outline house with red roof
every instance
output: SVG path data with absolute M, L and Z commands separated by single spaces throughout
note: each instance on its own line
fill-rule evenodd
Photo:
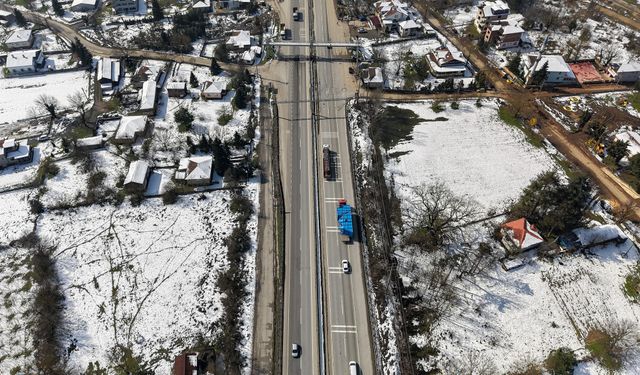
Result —
M 506 223 L 501 226 L 501 230 L 503 237 L 502 242 L 509 252 L 516 253 L 533 249 L 545 241 L 534 225 L 529 223 L 525 218 L 521 218 Z

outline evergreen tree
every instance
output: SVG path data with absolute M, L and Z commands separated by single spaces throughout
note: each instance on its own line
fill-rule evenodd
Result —
M 86 47 L 80 42 L 77 37 L 71 44 L 71 50 L 74 55 L 80 60 L 82 66 L 90 66 L 92 62 L 93 58 L 92 54 L 88 51 Z
M 158 1 L 159 0 L 152 0 L 152 15 L 154 20 L 157 21 L 161 20 L 163 17 L 163 11 Z
M 244 84 L 239 86 L 236 90 L 236 92 L 234 98 L 233 97 L 232 103 L 235 109 L 242 109 L 246 108 L 247 104 L 247 98 L 248 94 L 246 86 Z
M 190 75 L 190 83 L 191 87 L 195 87 L 194 88 L 199 86 L 199 82 L 197 78 L 193 72 L 191 72 Z
M 531 76 L 531 84 L 534 85 L 539 86 L 543 85 L 546 80 L 548 76 L 548 61 L 545 61 L 545 62 L 542 67 L 538 70 L 534 71 Z
M 607 148 L 607 155 L 611 157 L 616 163 L 616 164 L 620 162 L 620 160 L 627 156 L 629 152 L 628 148 L 629 142 L 620 140 L 616 140 L 611 142 Z
M 52 0 L 52 7 L 54 11 L 55 14 L 60 17 L 64 15 L 64 10 L 58 0 Z
M 213 142 L 212 148 L 212 152 L 214 159 L 214 168 L 217 174 L 224 177 L 226 171 L 232 166 L 230 159 L 230 154 L 229 150 L 227 146 L 223 144 L 219 138 L 215 138 Z
M 215 58 L 212 58 L 211 64 L 210 68 L 211 74 L 216 75 L 220 74 L 222 71 L 222 70 L 217 61 Z
M 182 107 L 176 111 L 174 115 L 174 119 L 178 124 L 178 130 L 181 132 L 185 132 L 191 129 L 192 124 L 194 117 L 186 108 Z
M 512 73 L 521 78 L 522 77 L 521 62 L 521 54 L 519 53 L 513 57 L 508 63 L 507 67 Z
M 16 19 L 16 23 L 17 25 L 22 27 L 26 26 L 27 22 L 23 14 L 17 9 L 16 10 L 15 8 L 14 13 Z

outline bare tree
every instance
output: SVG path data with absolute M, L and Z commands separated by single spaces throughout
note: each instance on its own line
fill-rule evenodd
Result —
M 87 108 L 91 100 L 84 89 L 83 90 L 77 91 L 69 95 L 67 99 L 71 107 L 72 107 L 80 114 L 80 118 L 81 122 L 84 126 L 87 126 L 87 118 L 86 114 L 88 108 Z
M 54 97 L 50 95 L 46 94 L 42 94 L 37 97 L 35 102 L 36 106 L 41 112 L 50 114 L 50 120 L 51 122 L 58 117 L 57 112 L 59 108 L 59 104 L 58 100 Z
M 618 56 L 619 52 L 615 45 L 610 43 L 604 46 L 598 50 L 597 56 L 603 66 L 606 66 L 610 64 L 612 60 Z
M 475 219 L 478 213 L 478 208 L 476 203 L 468 198 L 457 196 L 440 181 L 430 185 L 422 184 L 412 189 L 412 196 L 409 200 L 408 207 L 403 218 L 407 230 L 406 243 L 412 245 L 416 245 L 422 250 L 430 252 L 440 249 L 444 245 L 452 242 L 459 233 L 461 228 Z
M 485 355 L 477 351 L 468 351 L 460 358 L 451 361 L 445 366 L 444 373 L 448 374 L 469 375 L 493 375 L 499 373 L 494 363 Z

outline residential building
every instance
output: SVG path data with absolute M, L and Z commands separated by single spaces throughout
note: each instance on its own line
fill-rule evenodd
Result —
M 410 19 L 409 20 L 403 21 L 398 24 L 398 32 L 401 37 L 409 37 L 416 36 L 422 34 L 423 30 L 423 25 L 416 23 L 414 20 Z
M 137 138 L 143 136 L 147 129 L 147 116 L 123 116 L 120 120 L 118 127 L 112 141 L 117 144 L 133 144 Z
M 143 191 L 145 190 L 150 172 L 150 170 L 148 162 L 141 160 L 137 160 L 130 163 L 129 169 L 124 181 L 124 188 L 128 191 Z
M 464 75 L 467 69 L 468 62 L 462 53 L 443 46 L 431 51 L 427 55 L 431 73 L 437 78 L 465 76 Z
M 3 10 L 0 10 L 0 25 L 5 26 L 15 22 L 15 15 L 11 12 Z
M 361 78 L 364 86 L 372 89 L 383 88 L 385 82 L 382 67 L 368 67 L 361 70 Z
M 399 26 L 399 23 L 407 20 L 412 19 L 412 13 L 408 4 L 398 0 L 390 0 L 392 1 L 381 0 L 374 3 L 375 15 L 378 19 L 382 29 L 387 33 L 397 31 Z
M 201 97 L 205 99 L 219 99 L 223 98 L 226 94 L 227 90 L 226 89 L 227 84 L 223 82 L 219 81 L 212 82 L 205 82 L 203 89 L 201 93 Z
M 177 356 L 174 361 L 173 371 L 172 375 L 198 375 L 197 353 L 184 353 Z
M 73 1 L 70 7 L 70 10 L 76 12 L 90 12 L 96 10 L 97 0 L 73 0 Z
M 165 66 L 163 62 L 161 65 L 156 62 L 143 61 L 139 67 L 136 70 L 131 78 L 131 85 L 137 89 L 141 89 L 144 83 L 149 80 L 156 82 L 156 86 L 158 86 L 165 74 L 164 70 Z
M 534 71 L 540 71 L 547 64 L 547 76 L 544 84 L 550 85 L 561 84 L 575 84 L 577 81 L 575 75 L 568 64 L 564 60 L 562 56 L 558 55 L 547 55 L 529 54 L 523 59 L 524 71 L 527 83 L 529 83 Z
M 138 110 L 135 114 L 154 115 L 157 107 L 157 90 L 156 82 L 152 80 L 147 80 L 149 81 L 144 82 L 139 94 L 140 100 L 140 105 Z
M 478 6 L 478 11 L 476 17 L 474 21 L 476 26 L 479 30 L 484 30 L 486 26 L 497 21 L 506 20 L 510 13 L 510 9 L 507 3 L 501 0 L 494 1 L 485 1 Z
M 169 97 L 176 97 L 181 98 L 187 95 L 187 83 L 185 82 L 170 82 L 168 83 L 167 84 L 167 92 Z
M 104 57 L 98 61 L 97 72 L 97 80 L 101 87 L 103 94 L 111 94 L 119 89 L 119 83 L 124 73 L 124 71 L 121 60 Z
M 179 163 L 178 169 L 175 173 L 174 177 L 176 181 L 183 182 L 188 185 L 197 186 L 203 186 L 210 185 L 213 172 L 213 158 L 210 156 L 193 156 L 186 158 L 182 158 Z
M 207 13 L 211 12 L 212 10 L 211 1 L 209 0 L 194 0 L 192 7 L 193 10 L 198 12 Z
M 533 249 L 545 241 L 533 224 L 530 224 L 525 218 L 521 218 L 501 225 L 502 243 L 510 253 L 517 253 Z
M 134 13 L 138 11 L 139 7 L 138 0 L 112 0 L 111 3 L 113 9 L 116 14 L 129 13 Z
M 45 59 L 41 50 L 24 50 L 22 51 L 14 51 L 7 54 L 6 63 L 5 67 L 10 75 L 17 75 L 34 73 L 43 66 Z
M 501 49 L 513 48 L 518 47 L 525 30 L 518 26 L 507 24 L 492 24 L 485 27 L 484 40 L 487 43 L 495 44 L 496 48 L 500 50 Z
M 5 41 L 5 45 L 11 50 L 23 49 L 30 48 L 33 44 L 34 38 L 31 30 L 20 29 L 11 33 Z
M 251 46 L 249 49 L 243 52 L 241 58 L 241 62 L 250 65 L 254 65 L 252 64 L 256 63 L 256 59 L 260 57 L 262 53 L 262 48 L 259 46 Z
M 615 73 L 615 80 L 620 83 L 634 83 L 640 80 L 640 62 L 636 61 L 631 61 L 620 65 L 620 66 Z
M 250 34 L 249 30 L 236 30 L 232 31 L 226 43 L 229 48 L 233 50 L 245 50 L 249 49 L 252 45 L 256 44 L 254 38 Z
M 14 139 L 0 139 L 0 169 L 13 165 L 31 162 L 33 157 L 33 149 L 28 145 L 22 145 Z

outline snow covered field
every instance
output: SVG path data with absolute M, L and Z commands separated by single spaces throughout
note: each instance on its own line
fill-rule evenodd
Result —
M 28 109 L 32 108 L 37 97 L 42 94 L 52 95 L 58 100 L 63 108 L 68 106 L 67 96 L 81 90 L 88 90 L 90 75 L 84 71 L 69 72 L 46 74 L 42 74 L 34 76 L 14 77 L 0 79 L 0 112 L 0 121 L 8 123 L 31 117 L 33 113 Z
M 503 123 L 498 116 L 497 110 L 499 106 L 496 101 L 483 101 L 483 107 L 477 108 L 474 101 L 461 101 L 457 110 L 452 109 L 448 103 L 443 103 L 444 111 L 435 114 L 431 108 L 431 102 L 423 102 L 404 104 L 398 104 L 398 107 L 413 110 L 421 119 L 430 121 L 421 123 L 414 128 L 412 140 L 402 143 L 391 149 L 388 153 L 407 153 L 388 162 L 386 172 L 394 181 L 400 197 L 406 197 L 410 187 L 422 182 L 427 183 L 442 181 L 458 195 L 467 195 L 474 198 L 486 210 L 493 208 L 503 208 L 509 200 L 517 198 L 523 188 L 527 186 L 530 180 L 542 172 L 555 168 L 551 158 L 544 150 L 531 146 L 520 131 Z M 439 117 L 445 117 L 446 121 L 433 120 Z

